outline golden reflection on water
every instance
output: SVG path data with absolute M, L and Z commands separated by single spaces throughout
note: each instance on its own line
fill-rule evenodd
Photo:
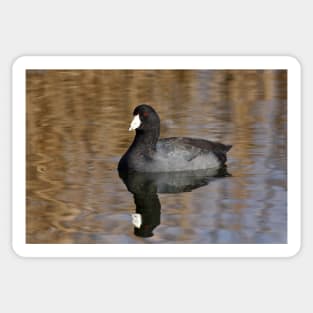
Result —
M 27 78 L 27 243 L 285 243 L 287 238 L 286 181 L 287 169 L 286 160 L 287 134 L 287 71 L 228 70 L 224 71 L 188 70 L 148 70 L 28 70 Z M 134 134 L 127 131 L 134 107 L 141 103 L 148 103 L 157 110 L 161 118 L 161 137 L 180 136 L 197 137 L 229 143 L 234 145 L 229 154 L 228 168 L 233 177 L 217 179 L 205 186 L 188 193 L 170 194 L 160 194 L 161 207 L 161 224 L 155 229 L 153 238 L 145 239 L 134 236 L 130 216 L 135 211 L 133 197 L 119 178 L 116 169 L 118 161 L 133 139 Z

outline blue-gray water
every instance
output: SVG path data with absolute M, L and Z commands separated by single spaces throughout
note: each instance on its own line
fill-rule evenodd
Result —
M 286 85 L 287 73 L 282 71 L 85 71 L 28 71 L 27 76 L 27 243 L 287 243 L 287 98 Z M 134 177 L 125 182 L 120 178 L 116 169 L 119 159 L 133 140 L 134 132 L 127 132 L 134 107 L 140 103 L 148 103 L 158 111 L 161 119 L 161 137 L 183 136 L 204 138 L 234 145 L 228 155 L 228 174 L 223 177 L 197 177 L 188 174 L 183 177 Z M 137 209 L 148 225 L 146 231 L 134 231 L 131 215 L 136 212 L 136 199 Z M 148 233 L 154 235 L 148 238 L 139 237 Z

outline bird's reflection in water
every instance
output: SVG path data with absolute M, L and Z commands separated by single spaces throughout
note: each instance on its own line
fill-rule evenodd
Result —
M 119 172 L 119 176 L 123 181 L 129 191 L 133 194 L 136 207 L 136 214 L 132 215 L 134 227 L 134 235 L 141 237 L 153 237 L 153 230 L 160 224 L 161 208 L 161 204 L 157 193 L 175 193 L 190 192 L 195 189 L 206 185 L 211 181 L 219 177 L 223 177 L 232 176 L 228 172 L 226 166 L 219 169 L 211 169 L 194 171 L 159 173 L 143 173 L 135 172 L 129 173 Z

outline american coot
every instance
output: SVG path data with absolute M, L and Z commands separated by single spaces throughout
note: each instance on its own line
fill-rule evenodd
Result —
M 175 137 L 165 138 L 159 139 L 160 131 L 160 120 L 158 115 L 154 109 L 150 106 L 145 104 L 141 104 L 135 108 L 133 113 L 134 117 L 131 123 L 129 130 L 136 130 L 136 135 L 133 142 L 127 151 L 122 157 L 118 165 L 118 171 L 157 172 L 165 172 L 192 171 L 213 168 L 219 168 L 225 165 L 226 159 L 226 153 L 232 146 L 197 138 Z

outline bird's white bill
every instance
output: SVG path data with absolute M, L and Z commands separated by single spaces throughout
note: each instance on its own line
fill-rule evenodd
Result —
M 129 131 L 137 129 L 140 126 L 141 122 L 139 116 L 139 114 L 138 114 L 136 115 L 135 115 L 130 125 Z
M 142 224 L 142 218 L 141 214 L 137 213 L 133 213 L 132 215 L 131 213 L 132 219 L 132 223 L 136 228 L 140 228 Z

